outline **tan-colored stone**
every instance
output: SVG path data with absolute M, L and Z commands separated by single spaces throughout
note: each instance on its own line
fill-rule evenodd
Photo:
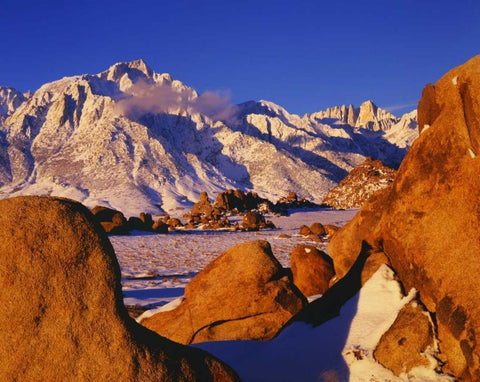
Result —
M 310 231 L 315 235 L 320 236 L 327 234 L 326 233 L 324 226 L 320 223 L 318 222 L 313 222 L 310 227 Z
M 289 280 L 286 273 L 272 253 L 269 243 L 265 241 L 253 241 L 240 244 L 231 248 L 212 262 L 196 276 L 192 280 L 185 289 L 185 299 L 179 307 L 172 311 L 159 313 L 142 321 L 143 325 L 172 340 L 185 344 L 208 341 L 233 340 L 268 340 L 274 337 L 286 322 L 306 304 L 305 298 Z
M 326 234 L 329 240 L 333 237 L 333 236 L 340 228 L 340 227 L 333 225 L 324 225 L 324 228 L 326 232 Z
M 264 216 L 260 213 L 254 211 L 250 211 L 246 213 L 245 212 L 241 225 L 242 227 L 247 230 L 257 230 L 261 228 L 265 227 L 266 222 Z
M 325 253 L 310 245 L 297 245 L 291 253 L 291 268 L 293 276 L 293 282 L 305 296 L 310 296 L 325 293 L 329 286 L 329 282 L 335 274 L 331 258 Z
M 117 381 L 236 380 L 232 370 L 205 352 L 176 344 L 148 330 L 130 318 L 124 305 L 120 281 L 120 269 L 110 242 L 88 209 L 78 203 L 63 199 L 39 197 L 19 197 L 0 201 L 0 323 L 3 332 L 0 338 L 0 381 L 70 381 L 113 380 Z
M 302 225 L 299 230 L 299 234 L 303 236 L 308 236 L 312 234 L 312 233 L 309 227 L 305 225 Z
M 364 162 L 353 169 L 348 174 L 337 186 L 330 190 L 322 202 L 322 205 L 326 205 L 336 209 L 344 209 L 359 208 L 377 191 L 385 188 L 392 183 L 396 175 L 396 171 L 386 166 L 379 160 L 373 160 L 367 157 Z
M 480 280 L 477 276 L 480 272 L 480 243 L 478 232 L 480 221 L 478 202 L 480 198 L 480 160 L 477 156 L 480 152 L 480 55 L 450 71 L 433 86 L 427 86 L 419 106 L 419 120 L 423 130 L 412 146 L 400 167 L 393 185 L 377 194 L 364 205 L 355 218 L 334 236 L 330 244 L 329 251 L 334 259 L 336 272 L 341 276 L 352 264 L 363 239 L 379 243 L 408 291 L 412 286 L 419 290 L 422 301 L 430 312 L 436 312 L 441 355 L 446 363 L 444 370 L 467 380 L 480 380 L 480 309 Z
M 161 220 L 160 219 L 155 222 L 154 222 L 152 226 L 152 230 L 157 233 L 166 234 L 167 234 L 169 229 L 169 225 L 165 223 Z
M 424 310 L 421 304 L 414 300 L 401 309 L 395 321 L 392 325 L 382 336 L 374 352 L 374 358 L 385 367 L 393 371 L 397 376 L 405 372 L 410 372 L 412 368 L 419 366 L 430 366 L 430 361 L 425 354 L 435 351 L 433 324 L 429 316 L 429 313 Z

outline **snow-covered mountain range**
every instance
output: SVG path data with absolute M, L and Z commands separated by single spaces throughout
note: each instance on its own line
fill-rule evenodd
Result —
M 416 110 L 398 118 L 367 101 L 358 108 L 342 106 L 303 116 L 291 114 L 282 107 L 267 101 L 250 101 L 236 106 L 220 94 L 208 92 L 202 94 L 165 74 L 157 74 L 141 60 L 116 64 L 100 74 L 68 77 L 44 85 L 33 94 L 23 94 L 11 88 L 0 88 L 0 197 L 29 194 L 50 194 L 70 197 L 90 206 L 98 204 L 108 205 L 132 216 L 140 211 L 158 212 L 160 206 L 168 212 L 197 201 L 201 191 L 207 191 L 211 197 L 229 187 L 256 191 L 262 196 L 275 200 L 291 191 L 317 202 L 351 170 L 368 156 L 394 167 L 399 164 L 417 133 Z

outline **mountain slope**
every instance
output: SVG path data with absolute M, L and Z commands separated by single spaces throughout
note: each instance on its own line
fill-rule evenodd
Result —
M 393 140 L 407 131 L 415 131 L 409 126 L 398 126 L 399 133 L 387 139 L 385 132 L 334 124 L 324 124 L 311 116 L 299 117 L 272 103 L 265 101 L 231 105 L 226 98 L 214 93 L 197 94 L 195 90 L 165 74 L 157 74 L 141 60 L 116 64 L 100 74 L 69 77 L 44 85 L 29 98 L 7 110 L 0 132 L 0 197 L 24 194 L 51 194 L 70 197 L 88 205 L 105 204 L 129 214 L 136 214 L 142 210 L 157 212 L 160 205 L 167 211 L 196 202 L 202 190 L 212 195 L 227 188 L 253 189 L 263 196 L 275 199 L 293 190 L 302 196 L 318 201 L 354 167 L 368 156 L 398 165 L 407 148 Z

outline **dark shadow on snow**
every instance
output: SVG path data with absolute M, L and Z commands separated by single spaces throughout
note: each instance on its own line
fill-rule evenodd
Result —
M 351 324 L 357 312 L 362 269 L 370 253 L 371 247 L 365 242 L 357 260 L 345 277 L 336 284 L 321 298 L 310 304 L 303 310 L 291 319 L 281 332 L 272 340 L 267 342 L 253 341 L 233 341 L 202 343 L 194 346 L 208 351 L 220 358 L 235 369 L 243 380 L 254 381 L 267 381 L 271 380 L 292 381 L 348 381 L 350 377 L 350 371 L 342 355 L 349 336 Z

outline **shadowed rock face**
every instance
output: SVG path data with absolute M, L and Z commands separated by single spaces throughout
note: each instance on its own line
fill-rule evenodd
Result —
M 142 321 L 142 324 L 164 336 L 181 343 L 195 343 L 209 341 L 234 340 L 268 340 L 274 337 L 287 321 L 305 306 L 307 300 L 290 281 L 285 271 L 272 253 L 269 243 L 265 241 L 253 241 L 240 244 L 231 248 L 212 262 L 189 283 L 185 290 L 185 299 L 177 309 L 159 313 Z
M 436 312 L 441 351 L 446 362 L 444 370 L 469 380 L 480 380 L 480 334 L 480 277 L 480 234 L 480 160 L 477 156 L 480 152 L 480 55 L 450 71 L 434 85 L 427 85 L 420 101 L 418 113 L 422 133 L 414 143 L 399 169 L 396 179 L 391 187 L 374 195 L 362 208 L 353 220 L 334 236 L 328 249 L 334 259 L 337 275 L 342 276 L 354 261 L 363 239 L 379 243 L 407 290 L 413 287 L 419 290 L 421 298 L 430 312 Z
M 35 197 L 20 197 L 0 201 L 0 324 L 2 331 L 0 338 L 0 380 L 114 380 L 118 381 L 235 380 L 236 376 L 231 369 L 206 353 L 176 344 L 148 330 L 131 319 L 123 305 L 120 281 L 120 270 L 112 246 L 91 213 L 79 203 L 63 199 Z

